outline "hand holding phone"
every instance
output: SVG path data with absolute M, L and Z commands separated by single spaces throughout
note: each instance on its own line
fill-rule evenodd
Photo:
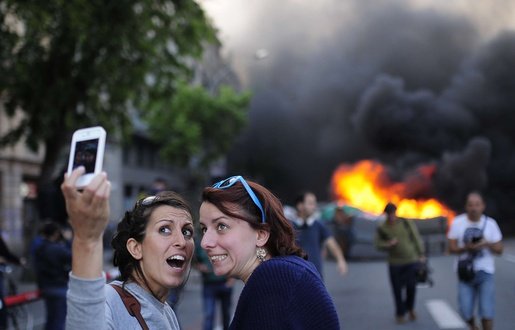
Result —
M 85 169 L 85 173 L 76 180 L 76 186 L 79 188 L 84 187 L 89 184 L 93 177 L 102 171 L 106 136 L 106 131 L 100 126 L 78 129 L 73 133 L 70 149 L 70 155 L 68 165 L 68 176 L 76 167 L 83 166 Z

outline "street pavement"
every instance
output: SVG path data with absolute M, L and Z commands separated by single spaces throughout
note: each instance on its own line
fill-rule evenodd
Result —
M 394 307 L 387 275 L 387 266 L 385 260 L 377 257 L 368 259 L 364 258 L 349 261 L 349 273 L 343 277 L 338 274 L 334 262 L 328 261 L 324 264 L 324 276 L 326 285 L 334 300 L 341 323 L 342 329 L 380 329 L 384 330 L 399 329 L 435 330 L 442 329 L 466 329 L 457 312 L 457 278 L 453 268 L 454 256 L 436 255 L 429 257 L 434 287 L 418 288 L 416 310 L 419 318 L 415 321 L 400 325 L 396 324 L 394 318 Z M 495 330 L 511 330 L 515 328 L 515 238 L 504 239 L 505 249 L 504 255 L 496 258 L 496 293 L 497 313 L 494 324 Z M 180 297 L 176 312 L 183 330 L 194 330 L 201 329 L 202 318 L 201 299 L 201 281 L 199 273 L 192 269 L 189 280 Z M 44 306 L 42 301 L 27 305 L 36 329 L 41 329 L 44 321 Z M 243 285 L 243 284 L 238 280 L 233 293 L 233 309 Z M 25 283 L 20 287 L 24 290 L 29 290 L 35 287 L 33 283 Z M 366 255 L 366 251 L 361 251 L 360 255 Z
M 434 281 L 434 287 L 419 288 L 417 292 L 416 309 L 418 316 L 417 321 L 401 325 L 397 325 L 394 320 L 394 304 L 387 275 L 387 266 L 385 260 L 351 262 L 348 275 L 344 278 L 338 278 L 335 272 L 334 265 L 326 264 L 326 274 L 332 274 L 326 277 L 326 283 L 329 291 L 333 297 L 341 320 L 342 328 L 349 329 L 467 329 L 458 316 L 457 301 L 457 276 L 453 270 L 454 256 L 430 256 L 430 265 L 433 271 L 431 275 Z M 510 253 L 506 253 L 504 257 L 497 258 L 496 289 L 497 315 L 495 319 L 495 329 L 504 330 L 515 329 L 515 305 L 514 301 L 515 293 L 515 257 L 515 248 Z

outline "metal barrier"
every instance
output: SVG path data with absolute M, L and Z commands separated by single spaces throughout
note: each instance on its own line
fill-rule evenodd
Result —
M 35 317 L 28 307 L 28 304 L 35 302 L 42 298 L 39 290 L 34 290 L 16 294 L 14 294 L 4 297 L 0 308 L 5 308 L 7 321 L 7 329 L 20 330 L 25 329 L 27 330 L 32 329 L 36 326 L 41 326 L 45 323 L 36 322 Z
M 5 297 L 4 298 L 4 302 L 6 307 L 8 308 L 33 302 L 38 300 L 41 299 L 41 294 L 40 290 L 33 290 Z
M 448 227 L 448 222 L 446 217 L 438 217 L 434 218 L 414 221 L 418 229 L 425 246 L 426 253 L 429 255 L 436 254 L 436 255 L 445 253 L 447 249 L 447 240 L 446 235 Z
M 357 258 L 382 258 L 386 257 L 386 252 L 377 250 L 374 246 L 374 239 L 376 232 L 377 226 L 381 224 L 382 220 L 363 217 L 357 215 L 352 217 L 351 233 L 352 241 L 350 249 L 350 257 Z M 418 229 L 428 255 L 440 255 L 447 252 L 446 242 L 447 244 L 446 234 L 448 227 L 447 217 L 437 217 L 429 219 L 412 219 Z M 338 241 L 339 230 L 332 223 L 335 236 Z

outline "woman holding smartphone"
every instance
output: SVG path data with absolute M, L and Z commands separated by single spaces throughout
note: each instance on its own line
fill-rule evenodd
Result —
M 174 310 L 165 302 L 170 289 L 182 286 L 188 278 L 194 248 L 193 233 L 193 219 L 190 207 L 177 193 L 165 192 L 139 200 L 131 211 L 126 212 L 111 243 L 114 250 L 114 262 L 121 272 L 121 281 L 114 281 L 111 285 L 107 285 L 103 269 L 103 248 L 102 237 L 109 220 L 109 208 L 110 184 L 105 173 L 98 174 L 81 192 L 76 188 L 77 180 L 84 172 L 84 167 L 79 167 L 66 176 L 61 188 L 64 195 L 70 223 L 74 233 L 72 248 L 72 268 L 69 284 L 66 329 L 133 329 L 137 328 L 150 329 L 180 329 Z M 125 303 L 131 300 L 140 306 L 140 311 L 130 313 Z
M 332 299 L 326 289 L 318 272 L 313 264 L 305 260 L 303 251 L 295 244 L 294 229 L 284 215 L 281 203 L 270 191 L 258 184 L 244 179 L 240 176 L 235 176 L 219 182 L 212 187 L 204 188 L 200 210 L 200 224 L 203 235 L 201 245 L 207 253 L 212 264 L 215 274 L 238 278 L 244 282 L 245 286 L 240 296 L 230 329 L 340 329 L 338 318 Z

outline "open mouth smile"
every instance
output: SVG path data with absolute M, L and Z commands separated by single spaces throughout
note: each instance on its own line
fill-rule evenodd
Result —
M 172 267 L 173 268 L 179 268 L 177 269 L 183 268 L 183 267 L 185 263 L 185 257 L 181 255 L 176 255 L 169 257 L 167 260 L 168 265 Z

